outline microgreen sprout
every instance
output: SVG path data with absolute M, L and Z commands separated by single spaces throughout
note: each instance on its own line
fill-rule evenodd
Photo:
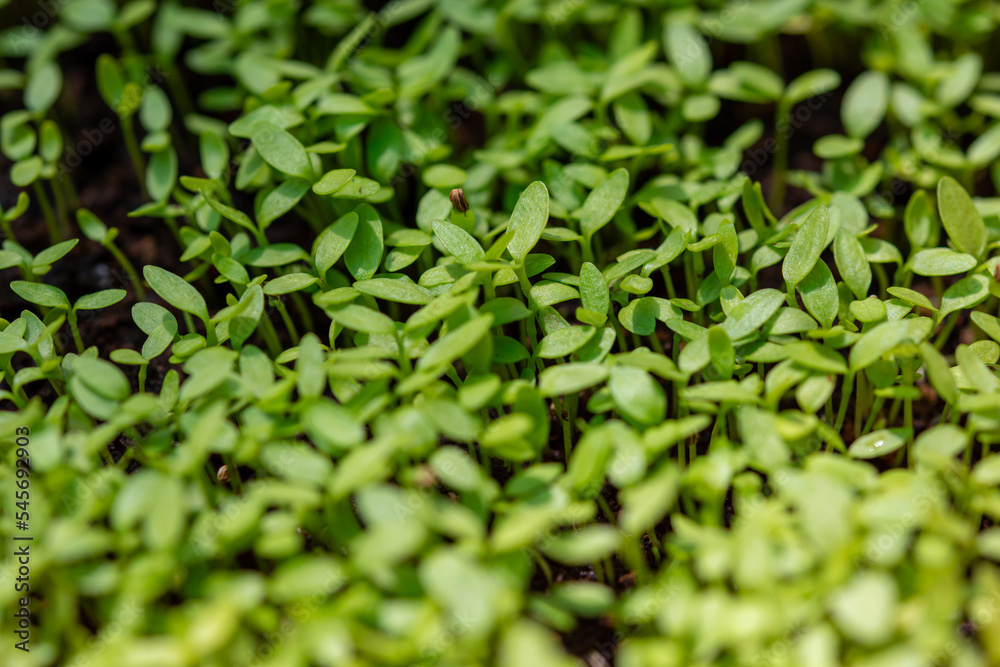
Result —
M 0 481 L 18 492 L 0 534 L 30 546 L 29 587 L 3 603 L 28 638 L 0 646 L 0 664 L 17 664 L 28 647 L 46 664 L 652 665 L 1000 665 L 996 603 L 1000 594 L 1000 276 L 1000 83 L 990 42 L 1000 25 L 997 2 L 540 2 L 403 0 L 370 12 L 359 2 L 176 2 L 77 0 L 12 21 L 2 37 L 0 144 L 12 188 L 0 189 L 1 266 L 10 289 L 0 297 Z

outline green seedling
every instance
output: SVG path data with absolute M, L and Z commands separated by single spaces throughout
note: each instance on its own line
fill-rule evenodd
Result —
M 205 9 L 178 2 L 79 0 L 64 6 L 38 31 L 5 33 L 0 142 L 15 190 L 0 213 L 10 291 L 38 307 L 0 318 L 0 430 L 8 443 L 0 477 L 22 494 L 2 537 L 31 537 L 30 598 L 9 600 L 2 613 L 30 619 L 30 648 L 50 664 L 318 664 L 675 665 L 1000 664 L 992 604 L 1000 595 L 1000 401 L 1000 197 L 1000 89 L 989 40 L 1000 25 L 997 3 L 824 3 L 398 2 L 371 13 L 356 3 L 223 2 Z M 81 294 L 93 272 L 67 270 L 79 234 L 107 248 L 134 288 L 131 321 L 115 319 L 124 289 Z M 121 121 L 90 158 L 70 149 L 88 134 L 96 94 Z M 133 266 L 123 252 L 153 241 L 159 266 Z M 0 662 L 17 664 L 20 647 L 3 645 Z M 140 237 L 159 218 L 172 234 Z M 79 82 L 85 71 L 96 72 L 97 91 Z M 106 227 L 125 206 L 131 222 Z M 34 231 L 47 224 L 51 248 Z
M 85 295 L 72 304 L 66 294 L 59 288 L 42 283 L 23 281 L 13 281 L 10 288 L 19 296 L 29 302 L 45 308 L 61 309 L 66 311 L 73 338 L 79 353 L 83 353 L 84 347 L 78 327 L 78 311 L 86 311 L 102 309 L 112 306 L 122 300 L 126 294 L 125 290 L 111 289 Z
M 118 228 L 109 228 L 95 215 L 90 211 L 82 208 L 77 210 L 76 218 L 81 231 L 87 238 L 104 246 L 121 266 L 128 276 L 137 297 L 141 300 L 145 300 L 146 296 L 145 289 L 134 267 L 128 258 L 114 242 L 119 233 Z

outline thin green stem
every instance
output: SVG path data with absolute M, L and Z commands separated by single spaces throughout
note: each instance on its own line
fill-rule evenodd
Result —
M 406 377 L 412 372 L 412 364 L 407 350 L 405 344 L 403 335 L 400 333 L 396 335 L 397 346 L 399 351 L 397 357 L 401 371 L 402 369 Z
M 856 381 L 857 385 L 856 389 L 854 422 L 855 436 L 859 436 L 863 433 L 861 429 L 864 421 L 863 416 L 865 403 L 867 399 L 865 392 L 867 385 L 865 378 L 864 372 L 861 372 L 856 375 Z
M 238 494 L 242 494 L 243 488 L 243 482 L 235 460 L 231 454 L 224 454 L 223 459 L 227 467 L 229 478 Z
M 273 358 L 277 357 L 282 351 L 282 346 L 280 342 L 275 328 L 266 311 L 261 318 L 259 327 L 263 338 L 268 349 L 269 354 Z
M 274 304 L 282 320 L 288 331 L 294 345 L 298 345 L 300 339 L 298 331 L 283 302 L 280 298 L 275 298 Z
M 145 166 L 135 135 L 133 122 L 131 116 L 125 116 L 121 120 L 124 139 L 129 156 L 138 178 L 140 189 L 144 195 L 146 194 L 145 179 Z
M 613 525 L 617 525 L 617 520 L 606 499 L 599 492 L 596 499 L 596 500 L 602 512 L 605 516 L 608 522 Z
M 82 354 L 85 349 L 78 329 L 77 316 L 75 309 L 71 308 L 68 313 L 68 320 L 72 334 L 78 353 Z
M 647 581 L 649 577 L 649 570 L 647 562 L 642 552 L 640 537 L 637 534 L 634 538 L 626 540 L 624 544 L 625 556 L 627 561 L 635 573 L 639 581 Z
M 954 313 L 950 317 L 934 341 L 934 347 L 940 350 L 946 344 L 958 321 L 959 315 L 958 313 Z
M 904 427 L 908 430 L 907 441 L 907 463 L 909 467 L 913 467 L 913 445 L 914 441 L 913 422 L 913 408 L 912 399 L 905 397 L 903 405 L 904 421 Z M 914 386 L 914 363 L 910 360 L 906 360 L 903 364 L 903 373 L 904 385 L 908 390 Z
M 532 315 L 526 318 L 526 324 L 528 336 L 531 346 L 533 358 L 538 347 L 538 342 L 536 322 L 536 316 L 537 310 L 531 296 L 531 285 L 524 267 L 521 266 L 514 269 L 517 276 L 520 288 L 528 304 L 528 306 L 532 311 Z M 542 360 L 537 360 L 540 365 Z
M 40 183 L 37 179 L 32 185 L 44 217 L 49 233 L 50 239 L 53 244 L 58 243 L 61 239 L 59 228 L 50 203 Z
M 127 274 L 136 294 L 137 299 L 143 302 L 146 298 L 146 291 L 136 271 L 134 266 L 123 252 L 112 241 L 105 244 L 105 247 Z
M 217 345 L 218 341 L 215 326 L 210 320 L 210 317 L 203 320 L 206 330 L 206 334 L 207 346 L 210 347 Z
M 676 290 L 671 277 L 668 265 L 661 268 L 661 274 L 664 280 L 666 290 L 668 298 L 672 299 L 676 298 Z
M 60 236 L 69 236 L 69 226 L 67 206 L 65 198 L 61 189 L 56 186 L 56 179 L 53 178 L 48 181 L 55 200 L 60 232 Z
M 881 396 L 875 396 L 871 409 L 862 431 L 859 435 L 863 435 L 871 431 L 881 411 L 885 399 Z
M 769 208 L 779 216 L 784 207 L 788 158 L 788 140 L 787 129 L 790 123 L 790 110 L 787 104 L 782 102 L 777 105 L 775 119 L 775 127 L 776 141 L 772 174 L 772 182 L 768 200 Z
M 2 230 L 5 236 L 5 238 L 14 241 L 16 241 L 10 222 L 1 216 L 0 217 L 0 230 Z
M 72 182 L 67 173 L 64 178 L 57 175 L 53 182 L 58 182 L 59 186 L 64 190 L 67 203 L 69 209 L 74 209 L 78 207 L 78 198 L 76 190 Z
M 848 372 L 844 377 L 841 388 L 841 396 L 834 429 L 836 432 L 840 433 L 847 413 L 848 405 L 855 383 L 855 372 Z
M 786 281 L 786 301 L 789 307 L 797 308 L 798 306 L 795 294 L 795 286 L 791 283 Z
M 551 588 L 554 582 L 552 571 L 544 557 L 537 550 L 532 548 L 531 552 L 535 560 L 538 564 L 545 577 L 548 584 Z

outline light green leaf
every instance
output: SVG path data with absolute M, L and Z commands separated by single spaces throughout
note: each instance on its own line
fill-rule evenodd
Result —
M 435 164 L 426 169 L 422 174 L 422 178 L 425 184 L 430 187 L 446 190 L 450 190 L 462 186 L 465 182 L 467 178 L 467 173 L 464 169 L 448 164 Z
M 982 58 L 978 53 L 970 52 L 956 58 L 951 65 L 951 71 L 939 80 L 936 92 L 937 101 L 946 108 L 952 108 L 965 101 L 975 89 L 981 77 L 983 66 Z
M 972 199 L 961 185 L 950 176 L 945 176 L 939 181 L 937 190 L 938 208 L 942 223 L 949 237 L 958 249 L 976 258 L 982 257 L 987 241 L 987 232 L 985 224 Z
M 806 219 L 799 228 L 785 257 L 782 266 L 782 273 L 786 282 L 792 285 L 796 285 L 804 279 L 812 270 L 826 245 L 829 225 L 829 212 L 825 206 L 818 206 Z
M 540 374 L 538 386 L 540 393 L 544 396 L 567 395 L 577 393 L 603 382 L 609 377 L 609 370 L 608 366 L 583 363 L 566 363 L 548 367 Z
M 69 299 L 63 291 L 55 286 L 39 283 L 17 280 L 10 283 L 11 290 L 27 301 L 45 307 L 69 307 Z
M 337 262 L 347 249 L 353 239 L 359 224 L 359 218 L 358 213 L 351 211 L 343 216 L 331 225 L 322 237 L 316 248 L 314 255 L 314 265 L 320 278 L 324 280 L 328 270 Z
M 580 218 L 581 232 L 588 241 L 595 233 L 609 222 L 623 203 L 627 194 L 629 185 L 629 172 L 623 167 L 610 173 L 588 196 L 584 203 Z
M 76 301 L 73 307 L 76 310 L 94 310 L 109 307 L 121 301 L 127 294 L 125 290 L 119 289 L 109 289 L 85 295 Z
M 839 295 L 834 277 L 829 268 L 824 261 L 818 260 L 810 273 L 796 286 L 807 309 L 825 328 L 831 327 L 839 311 Z
M 254 333 L 263 314 L 265 301 L 262 288 L 257 284 L 250 284 L 242 295 L 238 304 L 239 312 L 229 321 L 229 330 L 230 340 L 235 350 L 239 349 L 243 344 Z
M 538 241 L 547 223 L 549 215 L 549 194 L 545 185 L 539 181 L 534 181 L 522 193 L 513 211 L 507 228 L 515 234 L 508 244 L 507 249 L 516 262 L 523 263 L 528 254 Z
M 921 248 L 937 244 L 937 232 L 939 228 L 934 212 L 929 202 L 929 198 L 925 190 L 919 190 L 912 195 L 907 203 L 904 213 L 904 229 L 907 237 L 915 248 Z
M 488 332 L 493 323 L 493 316 L 489 314 L 482 314 L 475 317 L 436 340 L 425 352 L 416 365 L 418 369 L 430 369 L 451 363 L 470 352 Z
M 619 412 L 626 418 L 647 426 L 652 426 L 660 423 L 664 420 L 666 411 L 666 397 L 662 387 L 654 380 L 650 374 L 636 367 L 617 365 L 612 367 L 608 387 Z
M 668 19 L 664 28 L 663 40 L 666 53 L 669 61 L 673 65 L 681 79 L 688 87 L 697 88 L 706 82 L 712 70 L 712 55 L 704 38 L 692 24 L 686 21 Z
M 35 155 L 18 161 L 10 168 L 10 179 L 12 184 L 18 187 L 26 187 L 34 183 L 39 177 L 44 166 L 43 162 L 39 156 Z
M 115 365 L 105 360 L 81 356 L 76 359 L 73 370 L 73 377 L 78 378 L 89 389 L 106 399 L 114 401 L 121 401 L 127 398 L 131 392 L 131 386 L 125 374 Z
M 164 269 L 151 265 L 146 265 L 143 269 L 143 273 L 146 280 L 155 292 L 168 303 L 182 311 L 190 313 L 204 320 L 208 320 L 208 312 L 206 302 L 197 289 L 180 277 Z
M 81 231 L 87 238 L 98 243 L 103 243 L 107 237 L 108 233 L 108 229 L 100 219 L 88 209 L 77 209 L 76 215 L 77 221 Z
M 395 334 L 395 324 L 391 318 L 381 312 L 359 305 L 350 304 L 326 310 L 327 314 L 336 322 L 351 330 L 372 334 Z
M 267 246 L 250 249 L 240 260 L 249 266 L 262 267 L 272 267 L 283 266 L 295 262 L 308 260 L 306 253 L 297 245 L 289 243 L 274 243 Z
M 262 229 L 266 229 L 271 223 L 292 210 L 310 188 L 309 182 L 302 179 L 293 178 L 284 181 L 264 198 L 257 216 L 258 223 Z
M 617 529 L 608 525 L 594 524 L 572 532 L 562 533 L 542 545 L 543 552 L 549 557 L 558 562 L 568 565 L 582 566 L 599 561 L 613 554 L 618 548 L 622 540 L 622 535 Z
M 56 100 L 63 88 L 63 76 L 59 64 L 54 60 L 47 60 L 38 64 L 34 69 L 29 72 L 23 95 L 24 108 L 34 113 L 44 115 Z
M 989 288 L 992 278 L 976 273 L 957 282 L 947 289 L 942 297 L 940 309 L 938 316 L 939 322 L 948 315 L 953 312 L 970 309 L 982 302 L 990 296 Z
M 890 90 L 890 79 L 882 72 L 869 70 L 857 77 L 848 87 L 841 106 L 841 115 L 844 126 L 849 136 L 864 139 L 882 122 L 888 103 Z
M 216 201 L 204 194 L 204 198 L 208 205 L 223 217 L 252 232 L 256 232 L 256 227 L 250 217 L 241 211 Z
M 836 235 L 833 248 L 836 266 L 841 277 L 858 299 L 862 299 L 866 297 L 872 281 L 872 271 L 861 244 L 853 234 L 842 228 Z
M 885 322 L 878 324 L 856 341 L 850 352 L 849 361 L 852 370 L 858 370 L 864 368 L 876 362 L 884 355 L 905 342 L 916 343 L 921 343 L 930 335 L 933 325 L 932 321 L 925 317 L 919 317 Z
M 917 251 L 908 262 L 909 269 L 918 275 L 929 276 L 938 276 L 953 275 L 969 271 L 977 265 L 977 259 L 970 254 L 956 252 L 947 248 L 930 248 Z
M 996 317 L 981 311 L 973 311 L 970 315 L 971 320 L 986 334 L 995 341 L 1000 342 L 1000 320 Z
M 891 453 L 903 447 L 909 434 L 909 429 L 895 428 L 880 430 L 861 436 L 848 448 L 848 455 L 854 458 L 865 459 L 877 458 Z
M 967 152 L 967 156 L 970 163 L 978 167 L 984 167 L 988 165 L 1000 156 L 1000 122 L 989 128 L 973 141 L 970 145 Z
M 719 227 L 717 233 L 721 238 L 720 242 L 713 247 L 713 271 L 719 278 L 720 284 L 724 286 L 729 284 L 736 266 L 739 250 L 739 242 L 733 223 L 726 219 Z
M 356 172 L 354 169 L 343 168 L 345 169 L 335 169 L 324 174 L 312 187 L 313 192 L 320 195 L 327 195 L 335 193 L 346 185 L 355 176 Z
M 299 141 L 287 131 L 268 121 L 259 121 L 252 126 L 251 133 L 251 139 L 256 150 L 265 161 L 280 172 L 312 182 L 315 177 L 309 157 L 305 149 Z
M 445 220 L 435 220 L 432 224 L 433 231 L 447 251 L 464 265 L 482 261 L 485 257 L 485 253 L 478 241 L 463 229 Z
M 789 109 L 794 105 L 805 100 L 830 91 L 838 87 L 841 81 L 841 77 L 836 71 L 828 69 L 818 69 L 803 74 L 792 81 L 785 90 L 782 103 Z
M 381 220 L 374 208 L 367 204 L 362 204 L 356 210 L 358 217 L 358 224 L 357 229 L 344 255 L 346 265 L 352 276 L 357 280 L 366 280 L 372 278 L 381 262 L 384 248 L 382 226 Z
M 377 278 L 364 281 L 359 281 L 354 284 L 354 288 L 361 292 L 383 300 L 414 305 L 424 305 L 430 303 L 434 297 L 433 293 L 413 282 L 407 276 L 396 278 Z
M 785 301 L 785 295 L 779 291 L 771 288 L 765 288 L 751 293 L 731 310 L 728 317 L 721 326 L 731 340 L 737 341 L 759 330 L 777 311 Z
M 592 339 L 597 330 L 591 326 L 571 326 L 558 329 L 547 335 L 540 341 L 537 352 L 538 356 L 544 359 L 555 359 L 569 355 L 581 348 Z
M 318 281 L 316 277 L 308 274 L 299 272 L 287 274 L 268 281 L 264 284 L 263 289 L 264 294 L 271 296 L 275 296 L 300 291 L 312 285 Z
M 146 173 L 146 187 L 150 196 L 154 201 L 163 202 L 168 198 L 176 185 L 178 169 L 178 157 L 172 146 L 154 153 L 150 160 Z
M 71 240 L 61 242 L 47 248 L 38 253 L 32 260 L 32 268 L 39 268 L 49 266 L 70 252 L 78 243 L 79 239 L 69 239 Z
M 583 307 L 595 313 L 606 314 L 610 306 L 610 300 L 608 284 L 600 270 L 592 262 L 586 262 L 581 266 L 580 277 L 580 286 L 581 302 Z

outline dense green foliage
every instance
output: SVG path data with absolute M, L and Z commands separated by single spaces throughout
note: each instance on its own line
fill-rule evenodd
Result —
M 20 308 L 0 318 L 0 530 L 4 665 L 638 665 L 983 666 L 1000 664 L 1000 452 L 1000 318 L 1000 72 L 991 72 L 1000 4 L 983 0 L 848 1 L 395 0 L 373 14 L 357 0 L 223 2 L 202 10 L 176 2 L 75 0 L 4 9 L 1 147 L 13 188 L 2 188 L 0 267 Z M 171 244 L 159 264 L 141 263 L 122 249 L 134 221 L 81 207 L 77 191 L 98 145 L 111 152 L 141 204 L 130 217 L 158 220 Z M 13 648 L 15 491 L 30 478 L 32 652 Z M 116 269 L 120 285 L 86 294 L 57 276 L 85 245 Z M 98 353 L 94 312 L 126 306 L 146 342 Z M 30 430 L 30 477 L 17 471 L 16 429 Z M 76 112 L 101 104 L 98 126 L 80 125 Z

